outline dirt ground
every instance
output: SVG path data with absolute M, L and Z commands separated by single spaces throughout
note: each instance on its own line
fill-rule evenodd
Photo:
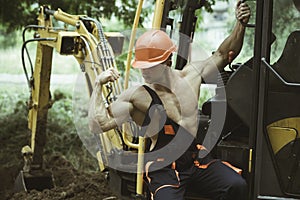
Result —
M 63 158 L 63 156 L 58 154 L 59 155 L 52 155 L 47 162 L 48 166 L 47 165 L 47 169 L 51 169 L 53 174 L 55 187 L 52 189 L 47 189 L 42 191 L 32 190 L 28 192 L 22 192 L 14 193 L 10 190 L 6 191 L 5 198 L 3 199 L 20 200 L 22 199 L 27 200 L 39 200 L 37 199 L 49 200 L 72 199 L 72 200 L 95 199 L 101 199 L 106 200 L 113 199 L 117 199 L 115 195 L 113 195 L 107 185 L 104 175 L 99 172 L 86 172 L 75 169 L 70 162 Z
M 112 199 L 117 199 L 115 195 L 109 190 L 107 181 L 104 176 L 104 174 L 96 170 L 95 171 L 89 170 L 76 169 L 71 162 L 68 161 L 63 154 L 47 155 L 45 157 L 45 168 L 51 171 L 53 175 L 55 188 L 51 189 L 47 189 L 41 192 L 34 190 L 27 192 L 22 192 L 14 193 L 13 187 L 15 179 L 22 168 L 23 164 L 21 156 L 13 155 L 19 153 L 16 148 L 20 146 L 15 143 L 15 139 L 12 140 L 8 138 L 6 139 L 1 138 L 1 149 L 8 153 L 6 156 L 12 155 L 15 158 L 20 158 L 20 160 L 6 159 L 1 159 L 1 163 L 5 162 L 7 163 L 0 166 L 0 199 L 23 200 L 37 200 L 41 199 L 46 200 L 73 199 L 71 200 L 88 199 L 101 199 L 105 200 Z M 26 139 L 21 137 L 17 139 Z
M 0 199 L 23 200 L 51 200 L 70 199 L 74 200 L 91 199 L 89 200 L 98 199 L 108 200 L 111 199 L 117 199 L 108 187 L 108 183 L 103 174 L 97 170 L 93 171 L 92 169 L 86 170 L 76 169 L 71 162 L 67 160 L 65 156 L 61 153 L 52 153 L 45 156 L 45 168 L 52 171 L 55 186 L 53 189 L 41 191 L 32 190 L 28 192 L 22 192 L 14 193 L 14 185 L 15 179 L 23 166 L 23 161 L 21 156 L 19 156 L 19 149 L 25 138 L 24 136 L 20 136 L 12 135 L 12 137 L 5 138 L 1 137 L 0 143 L 1 147 L 1 151 L 0 182 Z M 4 152 L 7 158 L 2 157 Z
M 45 147 L 44 154 L 44 164 L 46 169 L 52 171 L 55 187 L 52 189 L 47 189 L 43 191 L 32 190 L 28 192 L 21 192 L 15 193 L 13 189 L 15 180 L 18 174 L 23 167 L 24 163 L 20 151 L 22 147 L 29 144 L 30 136 L 30 132 L 27 127 L 27 106 L 23 97 L 6 95 L 5 92 L 1 91 L 0 108 L 1 106 L 0 120 L 0 200 L 54 200 L 67 199 L 74 200 L 87 199 L 108 200 L 117 199 L 108 186 L 108 182 L 105 178 L 104 174 L 99 171 L 96 158 L 92 157 L 85 148 L 78 136 L 75 129 L 70 120 L 64 121 L 70 110 L 70 106 L 66 106 L 65 101 L 70 101 L 64 96 L 61 101 L 56 101 L 53 113 L 48 114 L 49 122 L 47 126 L 47 136 L 48 140 Z M 2 109 L 12 103 L 9 113 L 3 113 Z M 15 98 L 20 98 L 16 103 Z M 54 115 L 61 118 L 53 118 Z

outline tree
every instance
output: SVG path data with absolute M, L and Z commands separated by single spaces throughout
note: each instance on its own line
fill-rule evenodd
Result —
M 117 5 L 116 0 L 103 1 L 93 0 L 63 0 L 65 1 L 57 0 L 17 0 L 13 1 L 9 0 L 0 0 L 1 6 L 1 14 L 0 23 L 5 31 L 3 33 L 9 33 L 17 29 L 21 29 L 25 26 L 29 24 L 36 24 L 36 19 L 39 9 L 39 5 L 50 5 L 53 10 L 60 8 L 64 11 L 68 13 L 75 14 L 84 14 L 99 19 L 102 17 L 109 18 L 113 15 L 117 16 L 119 19 L 123 19 L 124 24 L 128 25 L 132 24 L 134 17 L 135 13 L 135 9 L 131 9 L 136 7 L 137 2 L 134 0 L 121 0 L 121 5 L 120 9 Z M 143 13 L 140 20 L 143 21 Z
M 39 5 L 50 5 L 53 10 L 60 8 L 64 11 L 71 14 L 84 14 L 97 19 L 104 18 L 110 19 L 112 15 L 115 16 L 126 26 L 130 27 L 133 23 L 134 18 L 138 0 L 62 0 L 13 0 L 15 1 L 7 0 L 0 0 L 1 8 L 0 24 L 2 27 L 2 33 L 9 33 L 14 31 L 20 29 L 29 24 L 36 24 L 36 19 L 39 9 Z M 142 27 L 142 25 L 146 17 L 153 11 L 154 7 L 150 8 L 143 9 L 140 18 L 140 23 Z M 211 5 L 215 4 L 215 0 L 207 0 L 205 6 L 205 10 L 211 11 Z M 170 0 L 178 3 L 183 5 L 189 0 Z M 155 0 L 152 0 L 152 5 L 155 4 Z

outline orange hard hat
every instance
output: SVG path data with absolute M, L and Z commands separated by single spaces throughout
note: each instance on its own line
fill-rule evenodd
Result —
M 141 68 L 139 69 L 149 68 L 166 61 L 171 54 L 172 52 L 176 51 L 176 46 L 165 32 L 160 30 L 150 30 L 141 35 L 138 39 L 135 46 L 135 59 L 132 65 L 135 68 Z

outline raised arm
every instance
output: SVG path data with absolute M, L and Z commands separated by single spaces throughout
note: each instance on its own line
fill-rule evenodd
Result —
M 244 36 L 245 30 L 245 26 L 242 24 L 248 23 L 251 14 L 249 6 L 245 3 L 241 3 L 240 0 L 237 4 L 235 13 L 237 21 L 231 33 L 221 44 L 218 48 L 217 51 L 213 53 L 213 55 L 204 61 L 197 61 L 190 64 L 188 68 L 190 74 L 197 73 L 197 76 L 201 75 L 201 77 L 205 79 L 210 77 L 211 75 L 216 73 L 224 68 L 229 63 L 240 53 L 243 43 Z
M 220 70 L 222 69 L 230 62 L 240 53 L 243 43 L 244 36 L 245 30 L 245 26 L 242 24 L 247 24 L 249 20 L 250 16 L 250 10 L 249 6 L 245 3 L 240 3 L 240 1 L 239 1 L 236 8 L 236 17 L 237 21 L 232 32 L 221 44 L 217 50 L 213 55 L 212 58 L 215 64 L 218 68 Z
M 100 74 L 96 79 L 95 83 L 95 87 L 90 101 L 89 110 L 89 127 L 91 132 L 96 133 L 101 133 L 117 127 L 129 119 L 130 115 L 130 111 L 132 110 L 132 104 L 123 97 L 119 98 L 112 104 L 107 108 L 104 104 L 102 94 L 102 86 L 108 82 L 113 82 L 119 78 L 119 73 L 114 69 L 108 69 Z M 113 111 L 111 111 L 112 109 L 113 107 Z

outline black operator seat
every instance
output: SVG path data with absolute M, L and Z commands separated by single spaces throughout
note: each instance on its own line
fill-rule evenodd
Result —
M 297 30 L 293 32 L 288 36 L 287 41 L 283 50 L 282 54 L 278 60 L 278 61 L 273 64 L 273 68 L 279 73 L 282 78 L 288 82 L 296 82 L 300 83 L 300 30 Z
M 247 62 L 237 69 L 228 80 L 226 87 L 226 97 L 228 105 L 240 118 L 245 124 L 249 126 L 252 106 L 252 100 L 253 72 L 251 64 L 253 62 Z M 287 82 L 300 82 L 300 31 L 298 30 L 293 32 L 289 35 L 281 56 L 272 66 Z M 278 115 L 273 115 L 268 121 L 270 122 L 276 119 L 290 115 L 294 115 L 297 109 L 293 108 L 288 109 L 287 107 L 291 105 L 298 98 L 299 88 L 286 86 L 279 78 L 274 75 L 274 73 L 269 70 L 269 100 L 268 104 L 270 111 L 278 110 L 279 106 L 284 112 Z M 271 43 L 276 39 L 273 35 Z
M 269 82 L 267 110 L 267 124 L 273 123 L 278 120 L 296 116 L 300 116 L 300 87 L 287 85 L 282 82 L 274 73 L 269 70 Z M 300 83 L 300 30 L 296 30 L 291 33 L 288 37 L 284 48 L 280 57 L 272 66 L 275 71 L 287 82 L 292 83 Z
M 287 194 L 299 197 L 300 191 L 299 192 L 300 182 L 300 147 L 299 126 L 298 126 L 300 119 L 300 87 L 295 84 L 286 84 L 272 72 L 269 69 L 269 87 L 267 95 L 268 101 L 266 105 L 266 117 L 267 131 L 274 155 L 274 161 L 276 165 L 277 175 L 280 180 L 280 184 L 282 191 Z M 287 82 L 292 83 L 300 83 L 300 31 L 296 30 L 289 35 L 281 56 L 272 66 L 275 71 Z
M 229 107 L 242 121 L 245 125 L 250 126 L 250 115 L 252 107 L 252 90 L 253 82 L 252 57 L 251 59 L 238 68 L 229 78 L 225 86 L 227 103 Z M 295 30 L 288 37 L 281 56 L 272 66 L 278 73 L 284 79 L 288 82 L 293 82 L 300 83 L 300 30 Z M 285 117 L 296 114 L 297 109 L 293 108 L 288 108 L 296 100 L 298 100 L 299 88 L 286 86 L 274 73 L 269 70 L 269 101 L 275 100 L 269 104 L 270 111 L 274 109 L 278 111 L 279 106 L 283 112 L 276 117 L 277 114 L 272 116 L 273 119 L 269 119 L 268 122 L 272 122 L 272 121 L 282 117 Z M 214 99 L 212 98 L 202 106 L 202 111 L 209 110 L 211 101 Z M 271 43 L 273 43 L 276 38 L 274 34 L 272 36 Z

